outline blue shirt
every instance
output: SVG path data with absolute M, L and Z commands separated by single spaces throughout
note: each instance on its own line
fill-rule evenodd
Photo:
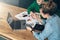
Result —
M 35 37 L 36 38 L 39 40 L 45 40 L 43 39 L 48 38 L 48 40 L 60 40 L 60 18 L 56 15 L 51 16 L 49 19 L 46 20 L 45 29 L 41 32 L 43 33 L 37 34 L 39 33 L 35 32 L 33 34 Z

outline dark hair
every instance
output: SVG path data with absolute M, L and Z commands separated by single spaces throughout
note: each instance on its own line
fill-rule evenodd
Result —
M 57 5 L 52 1 L 48 1 L 50 2 L 46 2 L 42 4 L 42 11 L 44 14 L 49 13 L 50 16 L 51 14 L 51 16 L 55 14 L 56 14 Z

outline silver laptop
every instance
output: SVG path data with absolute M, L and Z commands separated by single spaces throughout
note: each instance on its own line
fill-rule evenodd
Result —
M 26 29 L 26 21 L 24 20 L 19 20 L 15 21 L 10 13 L 8 13 L 7 21 L 10 26 L 13 30 L 17 30 Z

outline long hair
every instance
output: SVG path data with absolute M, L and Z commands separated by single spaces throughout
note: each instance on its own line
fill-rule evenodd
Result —
M 47 1 L 49 2 L 44 2 L 42 5 L 43 12 L 44 14 L 49 13 L 49 15 L 57 14 L 56 13 L 57 5 L 52 1 Z

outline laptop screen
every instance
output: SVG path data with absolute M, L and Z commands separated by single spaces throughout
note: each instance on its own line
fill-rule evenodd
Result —
M 8 14 L 7 21 L 10 26 L 13 30 L 17 30 L 26 29 L 26 21 L 24 20 L 14 20 L 11 14 L 9 12 Z

